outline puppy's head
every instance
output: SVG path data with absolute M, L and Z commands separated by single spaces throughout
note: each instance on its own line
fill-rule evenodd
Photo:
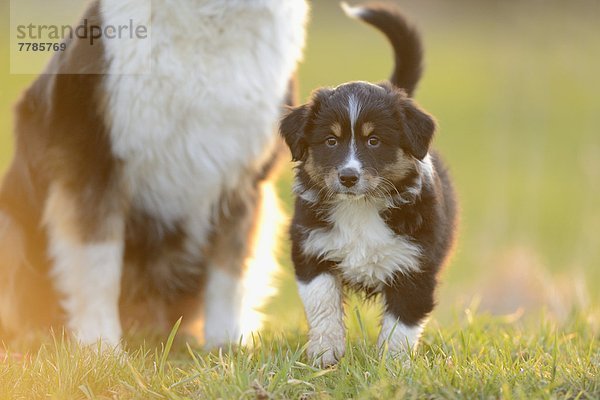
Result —
M 293 158 L 298 163 L 298 176 L 303 186 L 329 197 L 338 196 L 373 196 L 384 197 L 397 189 L 397 184 L 417 170 L 419 161 L 426 157 L 435 129 L 433 118 L 418 107 L 404 92 L 388 84 L 376 85 L 364 82 L 352 82 L 333 89 L 328 88 L 316 90 L 309 103 L 292 110 L 282 121 L 280 131 L 291 150 Z

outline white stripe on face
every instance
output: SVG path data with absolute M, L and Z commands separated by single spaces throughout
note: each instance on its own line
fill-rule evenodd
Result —
M 349 100 L 348 109 L 351 126 L 351 140 L 349 152 L 349 155 L 342 169 L 353 169 L 360 173 L 362 168 L 362 164 L 358 159 L 357 154 L 356 137 L 355 130 L 356 122 L 360 114 L 362 107 L 361 105 L 354 95 L 350 95 Z
M 352 134 L 354 137 L 355 131 L 355 126 L 361 111 L 362 107 L 362 106 L 359 102 L 354 95 L 350 95 L 349 98 L 349 103 L 348 108 L 350 121 L 351 123 Z

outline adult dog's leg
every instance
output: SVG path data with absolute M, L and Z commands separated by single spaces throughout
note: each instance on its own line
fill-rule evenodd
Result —
M 50 283 L 40 266 L 30 265 L 28 259 L 24 231 L 15 220 L 0 209 L 0 339 L 19 335 L 22 339 L 24 333 L 32 332 L 37 329 L 60 323 L 60 311 Z
M 214 226 L 214 232 L 207 253 L 207 277 L 204 295 L 205 308 L 204 315 L 204 336 L 205 346 L 209 348 L 224 345 L 230 342 L 237 342 L 240 338 L 241 332 L 241 313 L 243 297 L 243 278 L 245 261 L 249 253 L 250 243 L 256 220 L 256 209 L 259 198 L 257 191 L 253 188 L 246 191 L 233 194 L 223 200 L 220 215 Z
M 75 190 L 60 182 L 54 182 L 50 188 L 44 215 L 44 221 L 48 234 L 49 252 L 52 262 L 50 273 L 57 290 L 62 297 L 61 303 L 66 313 L 68 327 L 83 344 L 91 344 L 100 339 L 104 345 L 117 346 L 122 336 L 118 307 L 121 280 L 124 242 L 124 208 L 122 195 L 116 187 L 106 187 L 101 191 L 83 187 Z
M 215 225 L 215 232 L 208 251 L 207 262 L 208 268 L 204 296 L 204 338 L 206 347 L 213 347 L 239 340 L 241 335 L 247 335 L 261 328 L 262 316 L 260 309 L 275 290 L 273 286 L 273 277 L 278 268 L 278 264 L 275 252 L 280 227 L 284 218 L 273 183 L 273 178 L 283 158 L 288 155 L 287 147 L 278 137 L 275 142 L 271 158 L 256 175 L 247 177 L 244 186 L 224 200 L 223 208 Z M 284 106 L 295 106 L 298 102 L 298 89 L 296 75 L 289 80 Z
M 273 294 L 272 278 L 278 266 L 274 252 L 280 218 L 276 194 L 270 182 L 264 181 L 250 188 L 236 193 L 225 200 L 222 213 L 214 229 L 215 233 L 210 244 L 207 261 L 208 270 L 205 291 L 204 333 L 205 345 L 210 348 L 228 343 L 246 339 L 250 332 L 260 329 L 262 321 L 260 310 L 267 298 Z

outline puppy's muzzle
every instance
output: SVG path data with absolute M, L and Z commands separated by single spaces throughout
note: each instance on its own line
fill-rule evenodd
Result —
M 346 169 L 341 170 L 338 175 L 340 183 L 344 186 L 348 188 L 354 187 L 356 185 L 360 178 L 358 172 L 354 169 L 348 168 L 344 168 Z

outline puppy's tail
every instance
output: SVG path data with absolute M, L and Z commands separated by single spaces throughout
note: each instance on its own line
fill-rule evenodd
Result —
M 395 67 L 390 81 L 394 85 L 405 90 L 411 97 L 421 77 L 423 55 L 420 37 L 416 29 L 410 24 L 397 7 L 390 4 L 375 3 L 352 7 L 342 1 L 341 6 L 349 17 L 361 20 L 375 27 L 385 35 L 393 46 L 395 58 Z

